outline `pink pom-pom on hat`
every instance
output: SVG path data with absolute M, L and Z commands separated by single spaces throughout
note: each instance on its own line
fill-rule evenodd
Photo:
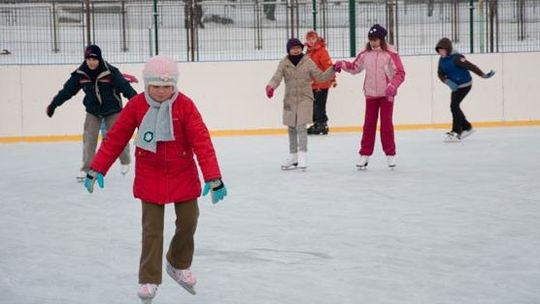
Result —
M 143 78 L 146 86 L 150 85 L 161 86 L 176 86 L 178 79 L 179 74 L 178 67 L 176 62 L 173 58 L 166 56 L 162 55 L 158 55 L 151 58 L 145 63 L 143 71 Z

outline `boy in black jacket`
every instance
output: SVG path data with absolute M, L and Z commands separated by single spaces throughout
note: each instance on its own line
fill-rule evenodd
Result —
M 85 60 L 78 69 L 71 73 L 71 77 L 67 81 L 62 88 L 47 107 L 46 112 L 49 117 L 53 116 L 55 109 L 75 95 L 76 95 L 81 88 L 85 94 L 83 101 L 86 111 L 86 116 L 84 124 L 83 143 L 83 162 L 80 173 L 77 178 L 81 183 L 86 176 L 91 161 L 95 154 L 101 122 L 104 121 L 107 130 L 113 125 L 119 113 L 122 109 L 122 101 L 119 93 L 122 93 L 125 97 L 129 99 L 137 94 L 128 81 L 124 77 L 117 68 L 111 65 L 102 58 L 101 49 L 96 45 L 89 45 L 85 50 L 84 56 Z M 122 175 L 129 171 L 130 158 L 129 153 L 129 145 L 127 145 L 120 157 Z

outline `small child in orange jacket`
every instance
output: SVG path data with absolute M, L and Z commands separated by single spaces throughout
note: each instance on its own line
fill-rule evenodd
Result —
M 318 82 L 313 78 L 312 87 L 314 97 L 313 120 L 314 124 L 308 128 L 308 134 L 317 135 L 321 134 L 325 135 L 328 134 L 329 129 L 327 124 L 328 118 L 326 110 L 326 106 L 329 88 L 334 87 L 337 85 L 335 77 L 330 80 L 325 82 Z M 326 48 L 326 44 L 324 39 L 318 35 L 316 31 L 310 30 L 306 35 L 306 40 L 305 44 L 307 47 L 306 55 L 308 55 L 321 71 L 325 71 L 333 65 L 332 60 Z

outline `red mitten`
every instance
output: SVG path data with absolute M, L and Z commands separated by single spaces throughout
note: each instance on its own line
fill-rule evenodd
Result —
M 333 65 L 333 69 L 338 73 L 340 73 L 342 70 L 342 66 L 343 68 L 344 62 L 342 61 L 336 61 Z
M 269 85 L 267 85 L 265 89 L 266 91 L 266 95 L 268 98 L 272 98 L 273 97 L 274 89 Z
M 122 75 L 128 82 L 133 83 L 138 83 L 138 79 L 134 76 L 126 73 L 123 73 Z
M 388 97 L 393 97 L 397 94 L 397 90 L 396 86 L 390 83 L 387 87 L 385 91 L 385 96 Z

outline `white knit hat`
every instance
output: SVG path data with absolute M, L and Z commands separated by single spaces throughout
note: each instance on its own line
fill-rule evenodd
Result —
M 146 88 L 150 85 L 161 86 L 172 86 L 176 87 L 178 79 L 179 73 L 177 64 L 173 58 L 166 56 L 162 55 L 158 55 L 151 58 L 145 63 L 143 71 L 143 77 Z

